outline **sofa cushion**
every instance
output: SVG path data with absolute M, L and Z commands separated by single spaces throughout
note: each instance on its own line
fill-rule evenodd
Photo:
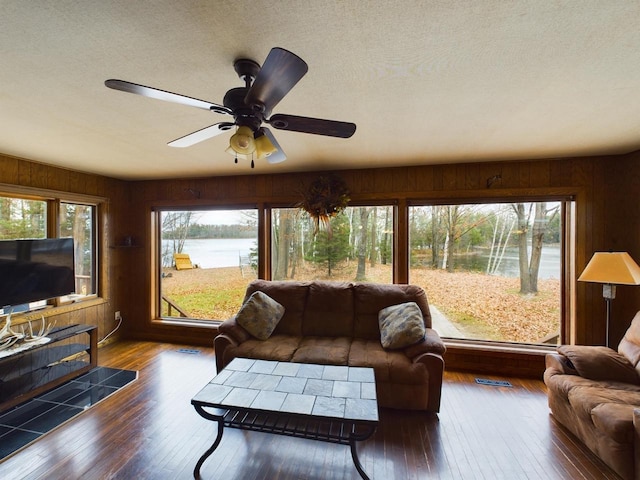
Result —
M 337 365 L 347 365 L 349 352 L 351 343 L 351 339 L 347 337 L 303 337 L 296 351 L 293 356 L 292 361 L 300 363 L 315 363 Z
M 572 345 L 564 345 L 557 348 L 558 352 L 568 358 L 573 366 L 580 376 L 594 380 L 608 380 L 626 383 L 639 384 L 640 380 L 637 372 L 625 356 L 607 347 L 586 346 Z
M 376 382 L 410 384 L 423 384 L 428 381 L 429 375 L 427 370 L 424 364 L 420 362 L 413 363 L 402 351 L 392 351 L 384 349 L 378 340 L 374 340 L 354 339 L 350 348 L 348 365 L 353 366 L 371 367 L 375 369 Z
M 245 302 L 254 291 L 262 291 L 279 303 L 285 308 L 285 312 L 277 326 L 274 333 L 286 335 L 298 336 L 302 336 L 302 316 L 305 309 L 308 291 L 308 283 L 297 281 L 268 281 L 259 279 L 253 281 L 248 285 L 245 297 Z
M 323 282 L 318 281 L 310 283 L 306 306 L 303 316 L 303 336 L 333 337 L 351 337 L 353 333 L 354 303 L 353 296 L 353 284 L 341 282 Z
M 592 410 L 591 415 L 594 426 L 608 437 L 620 443 L 633 443 L 634 434 L 633 421 L 633 413 L 634 405 L 611 403 L 604 403 L 598 405 Z
M 378 315 L 379 311 L 386 307 L 412 301 L 418 305 L 424 318 L 425 327 L 431 327 L 431 317 L 426 294 L 422 288 L 415 285 L 391 284 L 357 283 L 354 287 L 355 318 L 353 337 L 375 340 L 380 338 Z
M 237 346 L 230 345 L 226 348 L 224 353 L 226 362 L 234 358 L 239 357 L 260 359 L 278 361 L 291 361 L 292 358 L 301 340 L 301 337 L 274 334 L 265 341 L 254 339 L 248 340 Z
M 415 302 L 408 302 L 397 305 L 390 306 L 380 310 L 378 317 L 379 323 L 381 343 L 384 348 L 391 349 L 401 349 L 425 340 L 425 327 L 423 321 L 422 314 L 418 306 Z
M 256 290 L 242 306 L 236 317 L 236 322 L 253 336 L 261 340 L 265 340 L 269 338 L 283 315 L 285 310 L 283 306 L 263 292 Z
M 640 388 L 636 387 L 634 390 L 618 388 L 621 384 L 612 382 L 600 382 L 590 386 L 578 386 L 570 389 L 568 393 L 568 399 L 571 406 L 579 417 L 590 422 L 592 421 L 592 412 L 598 405 L 607 403 L 614 404 L 631 405 L 640 406 Z

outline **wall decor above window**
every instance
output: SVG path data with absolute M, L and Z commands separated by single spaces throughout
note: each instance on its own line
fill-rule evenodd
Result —
M 315 232 L 317 233 L 321 224 L 326 228 L 329 235 L 331 234 L 330 227 L 330 219 L 335 216 L 347 207 L 350 200 L 350 192 L 344 180 L 336 174 L 330 174 L 321 176 L 314 180 L 309 187 L 304 189 L 302 193 L 303 199 L 298 206 L 308 213 L 315 223 Z

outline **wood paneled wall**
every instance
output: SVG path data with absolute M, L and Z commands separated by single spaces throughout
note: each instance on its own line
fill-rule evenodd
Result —
M 595 250 L 627 250 L 640 262 L 640 209 L 637 202 L 628 202 L 639 185 L 640 163 L 637 154 L 624 156 L 458 164 L 339 171 L 351 190 L 353 203 L 375 200 L 392 200 L 402 205 L 415 201 L 428 200 L 442 201 L 463 199 L 467 201 L 486 198 L 508 199 L 515 196 L 558 195 L 572 195 L 576 197 L 577 218 L 576 273 L 580 273 Z M 238 176 L 135 182 L 131 191 L 130 232 L 145 245 L 148 240 L 146 231 L 152 206 L 181 205 L 294 205 L 300 200 L 299 192 L 322 172 L 270 175 L 256 170 Z M 179 339 L 183 341 L 200 341 L 211 336 L 210 332 L 193 330 L 193 336 L 178 327 L 150 323 L 149 296 L 149 252 L 143 248 L 135 252 L 137 265 L 141 267 L 132 273 L 135 282 L 129 283 L 136 299 L 131 334 L 138 338 Z M 604 304 L 599 286 L 580 282 L 576 286 L 576 342 L 582 344 L 601 344 L 604 338 Z M 633 315 L 640 307 L 640 289 L 622 287 L 614 306 L 613 342 L 619 340 Z M 400 252 L 400 257 L 406 262 L 407 252 Z M 401 268 L 397 280 L 404 281 Z
M 128 185 L 124 182 L 101 176 L 63 169 L 0 154 L 0 183 L 20 188 L 24 188 L 25 192 L 48 194 L 55 197 L 57 192 L 70 193 L 76 195 L 99 197 L 107 200 L 100 207 L 99 235 L 101 262 L 105 268 L 100 272 L 100 298 L 75 304 L 65 305 L 31 315 L 27 318 L 38 318 L 43 312 L 47 317 L 47 321 L 54 321 L 57 326 L 72 324 L 84 324 L 98 326 L 98 338 L 101 339 L 115 328 L 114 310 L 126 310 L 123 294 L 127 290 L 122 288 L 120 280 L 127 280 L 123 273 L 123 262 L 121 253 L 108 248 L 114 243 L 114 237 L 118 231 L 118 218 L 125 216 L 128 206 Z
M 126 182 L 89 174 L 69 171 L 19 159 L 0 156 L 0 183 L 102 196 L 109 200 L 105 217 L 103 248 L 107 266 L 105 284 L 106 304 L 88 308 L 86 312 L 63 314 L 70 319 L 72 315 L 84 317 L 81 321 L 100 325 L 100 337 L 113 326 L 113 310 L 121 310 L 124 318 L 124 333 L 131 338 L 187 342 L 195 344 L 210 343 L 214 333 L 211 329 L 152 323 L 150 301 L 151 281 L 149 224 L 151 208 L 155 206 L 217 206 L 294 205 L 300 200 L 300 192 L 322 172 L 270 175 L 266 166 L 253 170 L 244 170 L 237 176 Z M 403 206 L 412 202 L 486 199 L 544 195 L 575 195 L 577 212 L 576 275 L 581 272 L 594 251 L 622 250 L 628 252 L 640 262 L 640 203 L 634 198 L 640 184 L 640 152 L 622 156 L 479 163 L 337 171 L 347 183 L 354 203 L 380 200 L 393 201 Z M 604 321 L 605 308 L 600 285 L 578 282 L 576 286 L 576 344 L 603 344 L 605 332 Z M 640 310 L 640 287 L 618 287 L 618 297 L 613 303 L 612 343 L 618 342 L 636 311 Z M 125 235 L 133 236 L 134 248 L 109 248 L 119 244 Z M 399 266 L 395 281 L 406 281 L 407 267 Z M 492 368 L 501 362 L 488 354 L 488 364 L 483 368 Z M 454 361 L 464 358 L 464 353 L 452 351 L 450 358 Z M 472 363 L 482 360 L 482 352 L 474 352 Z M 399 257 L 406 265 L 408 253 L 400 250 Z M 506 357 L 513 368 L 519 360 L 510 360 Z

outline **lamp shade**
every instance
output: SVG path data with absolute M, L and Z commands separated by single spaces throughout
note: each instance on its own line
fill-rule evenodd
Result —
M 230 148 L 236 153 L 241 154 L 248 155 L 254 152 L 256 147 L 255 146 L 253 131 L 249 127 L 245 126 L 240 126 L 237 131 L 230 139 Z
M 227 153 L 231 155 L 236 157 L 237 159 L 244 160 L 252 160 L 253 157 L 252 154 L 245 154 L 239 153 L 234 151 L 232 147 L 228 147 L 225 151 Z
M 634 285 L 640 285 L 640 268 L 627 252 L 596 252 L 591 259 L 578 279 L 578 281 L 611 284 Z
M 262 159 L 268 157 L 277 151 L 277 149 L 271 142 L 269 138 L 265 135 L 262 135 L 255 138 L 255 143 L 257 158 Z

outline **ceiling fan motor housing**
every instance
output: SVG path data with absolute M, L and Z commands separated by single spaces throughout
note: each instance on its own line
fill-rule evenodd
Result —
M 255 110 L 252 106 L 246 105 L 244 100 L 248 91 L 248 87 L 238 87 L 229 90 L 225 95 L 222 104 L 232 110 L 235 120 L 236 125 L 241 126 L 247 126 L 255 132 L 259 128 L 262 123 L 264 118 L 262 112 Z

